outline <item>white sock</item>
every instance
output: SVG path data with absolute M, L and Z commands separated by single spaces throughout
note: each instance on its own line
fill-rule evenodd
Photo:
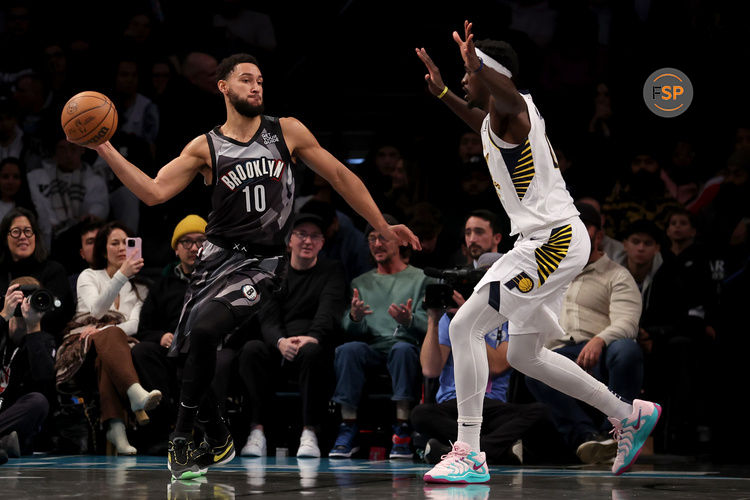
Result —
M 469 445 L 473 451 L 480 452 L 480 436 L 482 419 L 468 419 L 459 417 L 458 422 L 458 432 L 457 441 L 465 443 Z

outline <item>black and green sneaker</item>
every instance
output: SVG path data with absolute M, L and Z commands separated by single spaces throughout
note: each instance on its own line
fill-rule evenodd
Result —
M 235 456 L 235 448 L 231 434 L 227 433 L 226 437 L 216 441 L 205 435 L 204 439 L 193 454 L 195 462 L 200 469 L 206 469 L 211 466 L 221 465 L 230 462 Z
M 201 467 L 196 463 L 194 445 L 192 439 L 174 436 L 170 438 L 168 445 L 168 467 L 172 475 L 176 479 L 190 479 L 198 477 L 206 473 L 206 469 Z

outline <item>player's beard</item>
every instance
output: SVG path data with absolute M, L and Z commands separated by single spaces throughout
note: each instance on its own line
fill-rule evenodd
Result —
M 231 90 L 228 90 L 227 96 L 228 95 L 230 103 L 239 114 L 249 118 L 253 118 L 263 113 L 264 107 L 262 100 L 260 105 L 255 106 L 249 103 Z

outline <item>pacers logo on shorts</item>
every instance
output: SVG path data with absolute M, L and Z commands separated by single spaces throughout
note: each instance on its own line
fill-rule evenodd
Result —
M 504 284 L 509 289 L 517 288 L 520 292 L 524 293 L 528 293 L 533 289 L 534 285 L 533 280 L 524 272 L 522 272 L 516 276 L 509 281 Z

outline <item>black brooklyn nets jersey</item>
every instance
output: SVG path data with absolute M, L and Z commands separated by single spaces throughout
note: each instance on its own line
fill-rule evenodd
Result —
M 206 134 L 213 161 L 213 177 L 212 210 L 208 218 L 206 234 L 209 239 L 231 242 L 242 242 L 260 247 L 283 248 L 292 220 L 295 185 L 290 154 L 283 137 L 279 118 L 262 115 L 259 129 L 249 142 L 243 143 L 224 136 L 217 127 Z

